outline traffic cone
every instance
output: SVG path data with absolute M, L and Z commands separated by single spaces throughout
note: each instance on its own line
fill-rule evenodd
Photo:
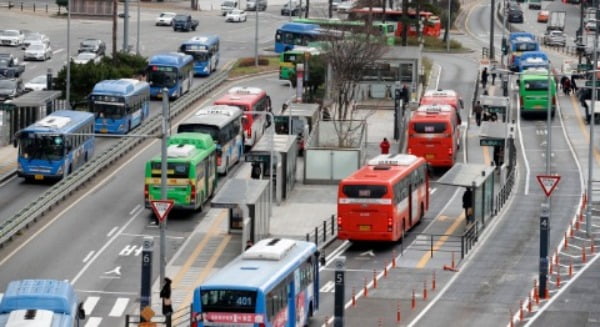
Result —
M 397 251 L 393 250 L 392 257 L 392 268 L 395 268 L 396 266 L 396 252 Z
M 519 305 L 519 320 L 522 321 L 523 321 L 524 317 L 523 306 L 523 300 L 520 300 Z
M 561 278 L 560 271 L 560 267 L 561 266 L 557 265 L 557 269 L 556 282 L 556 287 L 559 288 L 560 288 Z
M 411 308 L 413 311 L 416 307 L 416 300 L 415 291 L 413 288 L 412 293 L 411 304 Z
M 375 269 L 373 269 L 373 288 L 376 289 L 377 287 L 377 273 Z
M 401 321 L 401 305 L 399 300 L 398 302 L 397 308 L 396 321 L 398 325 Z
M 587 259 L 586 261 L 586 253 L 585 246 L 582 246 L 582 262 L 585 263 L 586 263 Z
M 432 290 L 435 290 L 436 288 L 436 280 L 435 271 L 433 271 L 432 287 Z
M 595 248 L 594 239 L 591 239 L 590 242 L 591 242 L 590 245 L 590 250 L 591 254 L 594 254 L 595 252 Z
M 531 313 L 532 311 L 532 301 L 531 292 L 528 296 L 528 312 Z
M 565 232 L 564 245 L 564 246 L 565 251 L 568 247 L 568 241 L 567 232 Z
M 353 286 L 352 291 L 352 307 L 355 307 L 356 305 L 356 298 L 355 289 Z
M 423 290 L 423 299 L 426 300 L 427 300 L 427 284 L 425 280 Z
M 367 297 L 368 297 L 368 293 L 367 280 L 365 276 L 364 283 L 364 296 Z
M 571 257 L 570 264 L 568 270 L 568 274 L 569 278 L 571 278 L 573 273 L 573 260 Z

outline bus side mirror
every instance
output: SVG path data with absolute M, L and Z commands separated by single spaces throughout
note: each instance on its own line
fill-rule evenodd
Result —
M 84 310 L 83 306 L 83 302 L 80 302 L 78 306 L 77 315 L 78 319 L 82 320 L 86 318 L 85 308 Z

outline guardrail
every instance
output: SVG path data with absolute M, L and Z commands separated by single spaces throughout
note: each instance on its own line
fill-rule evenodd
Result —
M 59 203 L 90 180 L 98 173 L 109 166 L 146 139 L 144 138 L 124 137 L 114 146 L 93 158 L 77 170 L 48 189 L 35 200 L 0 225 L 0 248 L 16 234 L 23 229 L 28 227 Z M 229 69 L 218 72 L 209 78 L 202 80 L 202 85 L 192 90 L 177 100 L 170 103 L 170 119 L 179 115 L 193 103 L 225 81 L 228 75 Z M 162 115 L 157 115 L 135 130 L 136 134 L 145 135 L 152 135 L 160 132 L 162 119 Z
M 335 215 L 332 214 L 330 218 L 322 221 L 322 225 L 315 227 L 313 231 L 305 235 L 305 240 L 308 242 L 312 241 L 316 244 L 318 249 L 321 250 L 331 242 L 336 239 L 337 235 L 337 226 L 335 218 Z
M 28 2 L 20 1 L 0 1 L 0 8 L 8 8 L 8 10 L 30 11 L 37 12 L 42 12 L 49 13 L 49 12 L 61 15 L 61 7 L 57 5 L 53 2 L 36 2 L 26 1 Z M 66 9 L 62 10 L 66 13 Z

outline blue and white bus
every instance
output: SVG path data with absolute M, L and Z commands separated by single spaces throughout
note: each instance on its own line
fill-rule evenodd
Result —
M 192 306 L 191 327 L 234 325 L 238 326 L 281 327 L 308 326 L 308 320 L 319 308 L 319 287 L 318 254 L 316 246 L 312 243 L 296 240 L 276 239 L 262 239 L 209 278 L 194 290 Z
M 88 98 L 90 111 L 95 114 L 95 133 L 126 134 L 132 129 L 140 125 L 149 116 L 150 104 L 150 86 L 146 82 L 133 79 L 122 79 L 118 80 L 105 80 L 96 84 Z
M 219 36 L 211 35 L 209 36 L 196 36 L 188 40 L 181 44 L 179 51 L 192 56 L 194 60 L 194 71 L 195 75 L 205 76 L 209 76 L 212 72 L 216 70 L 219 62 L 220 52 L 219 48 L 220 46 L 220 41 Z
M 18 160 L 17 175 L 28 179 L 41 180 L 50 179 L 60 179 L 66 176 L 93 157 L 95 147 L 94 128 L 95 119 L 94 114 L 88 112 L 61 110 L 51 114 L 31 125 L 17 132 L 15 144 L 18 148 Z
M 190 90 L 193 84 L 194 64 L 192 56 L 181 53 L 174 52 L 168 53 L 158 54 L 151 57 L 147 69 L 147 80 L 150 85 L 150 93 L 153 98 L 162 98 L 162 92 L 163 88 L 168 88 L 169 99 L 175 99 L 181 96 Z
M 217 170 L 220 174 L 227 175 L 230 168 L 240 161 L 243 155 L 244 150 L 243 125 L 243 111 L 237 107 L 225 105 L 211 105 L 200 109 L 191 117 L 182 122 L 178 127 L 177 133 L 189 132 L 210 134 L 217 146 Z
M 351 35 L 348 33 L 344 33 L 343 31 L 328 29 L 323 29 L 320 25 L 314 24 L 289 22 L 284 24 L 276 30 L 275 39 L 275 53 L 282 53 L 294 49 L 295 46 L 309 46 L 309 43 L 326 40 L 335 39 L 343 39 L 345 35 Z
M 17 326 L 40 326 L 67 327 L 84 326 L 80 320 L 85 319 L 85 313 L 82 304 L 78 302 L 76 294 L 72 285 L 65 281 L 38 279 L 28 279 L 24 280 L 11 281 L 8 285 L 6 291 L 3 296 L 0 296 L 0 326 L 4 327 Z

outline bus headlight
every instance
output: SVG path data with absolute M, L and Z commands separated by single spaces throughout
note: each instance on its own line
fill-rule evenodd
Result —
M 208 72 L 209 71 L 209 67 L 207 66 L 206 65 L 203 69 L 203 72 Z
M 63 169 L 64 171 L 62 164 L 58 169 L 56 173 L 58 175 L 64 174 L 63 173 Z
M 17 167 L 17 171 L 22 172 L 23 170 L 22 164 L 19 162 L 18 161 Z

